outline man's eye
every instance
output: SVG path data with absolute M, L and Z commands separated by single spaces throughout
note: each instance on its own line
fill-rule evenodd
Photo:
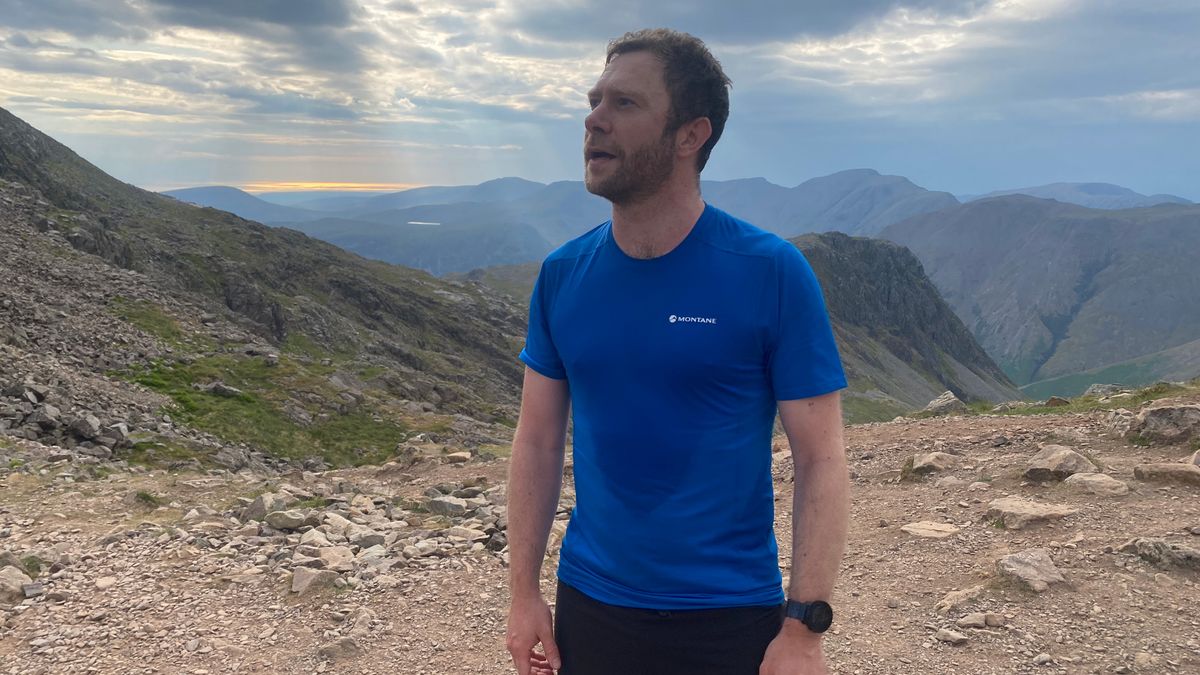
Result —
M 619 105 L 626 106 L 633 105 L 634 101 L 628 98 L 619 98 L 618 101 Z
M 594 110 L 599 104 L 599 100 L 597 99 L 589 99 L 589 105 L 592 110 Z

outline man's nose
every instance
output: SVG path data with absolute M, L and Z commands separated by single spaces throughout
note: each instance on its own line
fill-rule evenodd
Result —
M 606 133 L 609 129 L 609 121 L 605 103 L 602 102 L 591 110 L 584 120 L 584 124 L 586 132 L 599 133 Z

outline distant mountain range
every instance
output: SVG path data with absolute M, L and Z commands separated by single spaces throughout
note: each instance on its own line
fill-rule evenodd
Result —
M 1200 205 L 1166 204 L 1140 209 L 1102 210 L 1020 195 L 983 199 L 904 221 L 885 229 L 881 236 L 906 246 L 916 254 L 945 299 L 1011 379 L 1031 393 L 1077 394 L 1097 380 L 1141 385 L 1162 378 L 1183 379 L 1200 375 L 1200 270 L 1195 263 L 1200 246 Z
M 609 218 L 610 205 L 587 191 L 579 180 L 543 184 L 516 178 L 503 178 L 472 186 L 418 188 L 384 195 L 319 197 L 308 201 L 290 201 L 292 206 L 277 205 L 229 187 L 194 188 L 163 193 L 191 203 L 221 209 L 268 224 L 293 228 L 374 259 L 420 268 L 439 275 L 485 267 L 538 260 L 555 247 Z M 904 218 L 959 204 L 950 193 L 928 191 L 902 178 L 862 168 L 814 179 L 788 189 L 760 178 L 730 181 L 704 181 L 701 189 L 709 202 L 784 237 L 829 230 L 869 236 Z
M 997 191 L 982 195 L 963 196 L 962 201 L 971 201 L 993 197 L 1020 194 L 1099 209 L 1121 209 L 1147 207 L 1165 203 L 1188 204 L 1193 202 L 1184 198 L 1167 194 L 1144 195 L 1127 188 L 1107 183 L 1054 183 L 1040 186 Z

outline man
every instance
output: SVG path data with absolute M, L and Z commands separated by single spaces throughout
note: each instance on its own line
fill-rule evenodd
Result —
M 522 408 L 513 447 L 509 492 L 511 599 L 507 643 L 519 675 L 671 675 L 789 675 L 827 672 L 820 642 L 847 529 L 848 491 L 838 390 L 846 385 L 818 284 L 796 247 L 703 203 L 698 178 L 728 116 L 728 78 L 700 40 L 680 32 L 653 30 L 627 34 L 609 44 L 605 70 L 590 93 L 584 144 L 586 187 L 612 202 L 612 220 L 554 251 L 543 264 L 531 301 Z M 770 442 L 777 407 L 795 459 L 794 537 L 786 607 L 774 535 Z M 574 472 L 577 502 L 561 550 L 554 618 L 539 588 L 539 573 L 560 492 L 567 417 L 574 410 Z

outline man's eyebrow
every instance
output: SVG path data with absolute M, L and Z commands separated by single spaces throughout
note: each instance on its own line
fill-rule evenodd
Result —
M 635 92 L 615 87 L 610 87 L 606 90 L 609 95 L 617 97 L 624 97 L 641 100 L 645 97 Z M 588 92 L 587 96 L 589 100 L 600 97 L 602 93 L 601 88 L 593 88 Z

